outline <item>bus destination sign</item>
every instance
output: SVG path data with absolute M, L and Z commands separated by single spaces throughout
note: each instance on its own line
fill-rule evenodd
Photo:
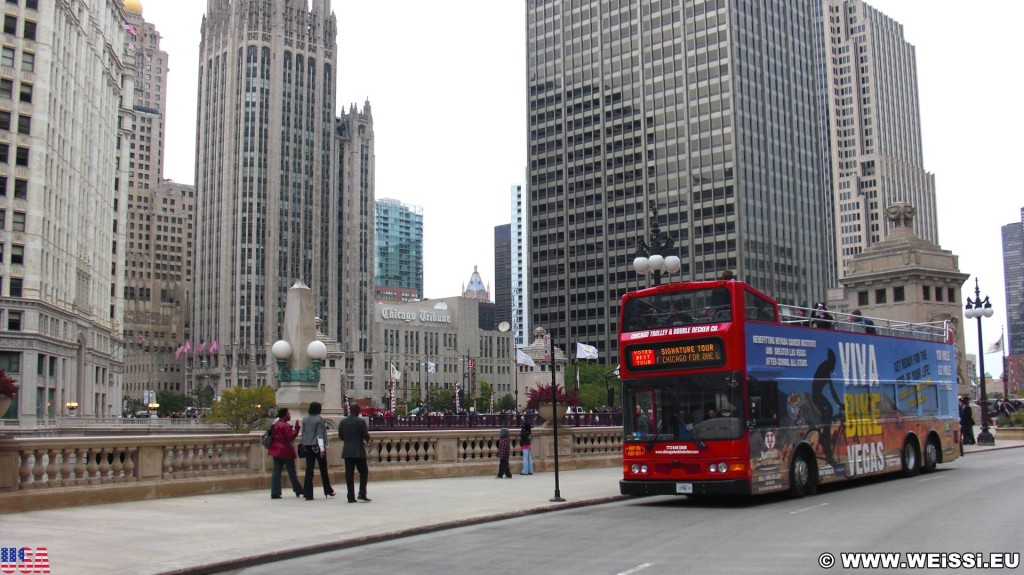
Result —
M 632 346 L 627 349 L 627 358 L 630 371 L 651 371 L 672 369 L 709 367 L 723 365 L 725 360 L 722 340 L 718 338 L 709 338 L 680 342 L 669 342 L 640 346 Z

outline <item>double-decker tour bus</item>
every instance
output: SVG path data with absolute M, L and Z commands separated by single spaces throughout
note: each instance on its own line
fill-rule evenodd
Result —
M 627 293 L 622 299 L 619 338 L 620 377 L 623 385 L 624 433 L 622 495 L 745 495 L 787 491 L 797 496 L 814 493 L 818 485 L 889 472 L 927 473 L 959 456 L 959 426 L 954 347 L 946 323 L 926 325 L 873 321 L 819 321 L 794 309 L 792 317 L 781 317 L 777 301 L 741 281 L 681 282 Z

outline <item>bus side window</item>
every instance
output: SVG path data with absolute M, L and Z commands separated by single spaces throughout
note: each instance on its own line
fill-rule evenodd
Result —
M 779 426 L 778 410 L 779 406 L 778 399 L 778 383 L 774 381 L 757 381 L 751 378 L 748 383 L 750 408 L 749 415 L 749 422 L 755 427 L 761 428 L 766 427 L 775 427 Z

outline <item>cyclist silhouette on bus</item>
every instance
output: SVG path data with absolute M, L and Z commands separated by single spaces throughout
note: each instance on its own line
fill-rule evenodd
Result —
M 812 388 L 812 401 L 818 409 L 821 419 L 820 423 L 821 427 L 819 441 L 822 447 L 826 461 L 830 465 L 835 466 L 836 462 L 833 455 L 832 434 L 831 428 L 835 417 L 835 411 L 832 402 L 826 397 L 825 392 L 826 386 L 835 404 L 842 410 L 842 402 L 835 389 L 831 375 L 836 366 L 836 356 L 832 349 L 828 349 L 826 359 L 815 370 Z

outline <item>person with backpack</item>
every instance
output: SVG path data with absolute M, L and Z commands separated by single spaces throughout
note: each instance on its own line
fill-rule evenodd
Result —
M 280 499 L 282 495 L 281 475 L 282 467 L 287 470 L 292 490 L 298 498 L 303 494 L 302 485 L 297 477 L 295 461 L 297 457 L 293 442 L 300 432 L 300 424 L 297 420 L 290 426 L 291 415 L 287 408 L 279 408 L 277 416 L 277 420 L 270 429 L 270 437 L 269 454 L 273 459 L 273 468 L 271 486 L 271 499 Z

